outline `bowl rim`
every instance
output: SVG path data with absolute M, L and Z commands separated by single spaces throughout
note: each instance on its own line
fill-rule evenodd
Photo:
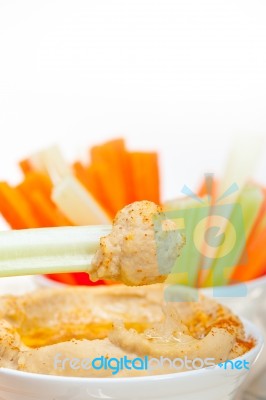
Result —
M 195 370 L 165 374 L 156 375 L 125 377 L 120 377 L 116 378 L 112 377 L 77 377 L 53 375 L 41 374 L 10 369 L 0 367 L 0 376 L 9 376 L 15 379 L 16 377 L 24 380 L 31 379 L 38 381 L 54 383 L 74 383 L 82 384 L 86 383 L 93 384 L 109 385 L 111 383 L 115 385 L 123 383 L 151 383 L 155 381 L 161 381 L 175 379 L 192 378 L 196 375 L 199 376 L 204 375 L 210 371 L 215 374 L 222 369 L 216 364 L 213 368 L 207 367 Z M 234 359 L 236 361 L 245 359 L 245 358 L 254 356 L 256 361 L 264 345 L 264 338 L 259 328 L 255 324 L 244 318 L 240 318 L 244 326 L 246 332 L 246 336 L 253 335 L 256 341 L 256 345 L 250 350 L 241 356 Z

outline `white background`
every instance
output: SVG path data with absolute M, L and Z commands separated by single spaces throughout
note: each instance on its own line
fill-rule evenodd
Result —
M 266 136 L 266 1 L 262 0 L 83 0 L 24 1 L 0 0 L 0 179 L 10 178 L 14 183 L 19 177 L 15 164 L 18 159 L 44 146 L 57 142 L 61 144 L 68 157 L 83 154 L 89 145 L 118 135 L 125 135 L 131 148 L 160 149 L 163 168 L 164 197 L 178 195 L 184 183 L 195 188 L 203 171 L 221 172 L 233 135 L 246 133 Z M 266 183 L 266 154 L 258 166 L 257 178 Z

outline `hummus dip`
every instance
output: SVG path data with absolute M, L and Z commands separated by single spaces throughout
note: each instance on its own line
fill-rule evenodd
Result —
M 93 281 L 104 279 L 121 282 L 130 286 L 138 286 L 159 283 L 165 281 L 173 266 L 177 258 L 181 253 L 186 239 L 179 233 L 176 223 L 172 220 L 167 218 L 161 206 L 157 205 L 150 201 L 144 200 L 142 201 L 137 201 L 126 206 L 118 212 L 113 222 L 112 229 L 110 234 L 101 238 L 99 248 L 92 260 L 92 264 L 89 271 L 90 277 Z
M 246 338 L 242 323 L 230 310 L 220 305 L 213 300 L 201 296 L 197 302 L 164 303 L 164 283 L 140 287 L 128 287 L 121 285 L 57 289 L 43 289 L 20 297 L 6 296 L 0 298 L 0 367 L 24 371 L 53 375 L 92 377 L 111 377 L 136 376 L 177 372 L 176 369 L 162 368 L 137 370 L 121 369 L 114 375 L 110 369 L 94 369 L 74 368 L 69 361 L 86 358 L 93 359 L 99 357 L 120 359 L 126 356 L 130 359 L 141 357 L 166 357 L 171 360 L 178 358 L 192 360 L 196 358 L 214 358 L 214 364 L 233 359 L 247 352 L 254 344 L 252 339 Z M 56 363 L 55 359 L 68 360 L 64 363 Z

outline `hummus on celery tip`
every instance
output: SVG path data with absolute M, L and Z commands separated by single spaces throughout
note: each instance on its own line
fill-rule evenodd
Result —
M 120 285 L 97 287 L 54 289 L 44 289 L 20 297 L 6 296 L 0 298 L 0 367 L 43 374 L 88 377 L 111 377 L 136 376 L 177 372 L 176 369 L 162 368 L 137 370 L 122 368 L 114 375 L 112 369 L 86 369 L 77 365 L 75 360 L 90 359 L 103 357 L 107 359 L 113 358 L 122 359 L 125 355 L 129 359 L 144 357 L 166 357 L 171 360 L 185 357 L 190 360 L 197 358 L 213 358 L 216 364 L 242 355 L 254 345 L 251 339 L 247 339 L 241 321 L 226 308 L 212 300 L 201 296 L 197 302 L 175 303 L 164 304 L 163 298 L 164 284 L 157 284 L 143 287 L 128 287 Z M 74 364 L 69 363 L 74 360 Z
M 185 241 L 184 237 L 180 234 L 174 221 L 167 218 L 163 211 L 162 207 L 150 201 L 145 200 L 141 201 L 137 201 L 126 206 L 118 212 L 113 222 L 112 230 L 110 234 L 100 239 L 100 246 L 93 259 L 89 273 L 92 280 L 107 279 L 114 281 L 118 281 L 130 286 L 140 286 L 164 282 L 168 274 L 170 273 L 176 259 L 181 254 Z

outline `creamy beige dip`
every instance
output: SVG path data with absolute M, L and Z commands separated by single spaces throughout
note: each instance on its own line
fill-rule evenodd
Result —
M 253 346 L 253 341 L 246 338 L 242 323 L 231 311 L 212 300 L 202 297 L 196 302 L 163 304 L 164 284 L 159 284 L 142 287 L 128 287 L 120 285 L 58 289 L 44 289 L 20 297 L 8 296 L 0 298 L 0 367 L 45 374 L 72 376 L 114 377 L 169 373 L 178 371 L 163 368 L 152 371 L 121 369 L 115 376 L 110 369 L 93 370 L 73 369 L 67 361 L 63 367 L 55 366 L 55 358 L 59 353 L 61 358 L 68 359 L 79 358 L 113 357 L 120 358 L 126 356 L 131 359 L 144 356 L 155 357 L 167 357 L 171 359 L 186 357 L 191 360 L 197 357 L 214 359 L 216 364 L 242 355 Z
M 152 202 L 143 200 L 128 205 L 118 212 L 113 222 L 112 230 L 110 234 L 100 239 L 100 247 L 93 260 L 89 273 L 92 280 L 107 279 L 121 282 L 131 286 L 137 286 L 158 283 L 164 281 L 171 270 L 176 259 L 180 254 L 184 245 L 185 241 L 178 231 L 174 221 L 167 219 L 160 206 Z M 159 258 L 163 255 L 163 259 Z

